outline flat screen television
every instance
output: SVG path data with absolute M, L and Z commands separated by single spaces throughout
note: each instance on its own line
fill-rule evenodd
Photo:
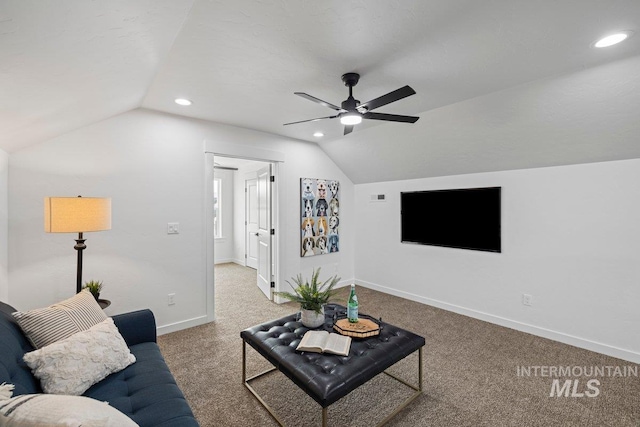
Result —
M 486 188 L 477 188 L 406 192 L 401 192 L 401 242 L 410 243 L 495 252 L 501 252 L 501 187 L 490 187 Z

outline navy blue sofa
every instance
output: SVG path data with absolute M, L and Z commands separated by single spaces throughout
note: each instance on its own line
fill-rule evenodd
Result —
M 156 341 L 156 328 L 155 319 L 151 310 L 142 310 L 113 316 L 113 320 L 137 361 L 123 370 L 109 376 L 86 391 L 84 395 L 101 401 L 105 401 L 125 414 L 142 427 L 195 427 L 199 426 L 182 392 L 178 387 L 161 354 Z M 10 314 L 16 310 L 7 304 L 0 302 L 0 383 L 5 382 L 15 385 L 14 396 L 24 394 L 43 393 L 39 383 L 23 360 L 23 355 L 34 349 Z

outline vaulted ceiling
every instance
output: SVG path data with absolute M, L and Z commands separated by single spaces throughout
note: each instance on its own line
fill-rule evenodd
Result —
M 638 113 L 640 105 L 640 35 L 610 49 L 594 49 L 592 42 L 615 29 L 640 31 L 640 0 L 482 0 L 326 0 L 131 0 L 109 1 L 64 0 L 45 2 L 34 0 L 3 0 L 0 4 L 0 148 L 11 152 L 138 107 L 224 123 L 317 143 L 356 183 L 513 169 L 640 157 Z M 366 121 L 347 137 L 337 119 L 286 126 L 282 123 L 330 115 L 334 111 L 292 94 L 299 90 L 338 105 L 349 95 L 339 76 L 352 70 L 362 75 L 353 95 L 363 102 L 408 84 L 418 93 L 376 111 L 421 116 L 416 125 Z M 190 107 L 178 106 L 172 101 L 179 96 L 194 101 Z M 316 130 L 324 133 L 322 140 L 311 136 Z

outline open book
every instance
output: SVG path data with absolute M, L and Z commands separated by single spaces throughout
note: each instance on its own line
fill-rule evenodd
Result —
M 306 332 L 296 349 L 295 350 L 322 353 L 329 353 L 346 356 L 348 355 L 351 343 L 351 337 L 345 336 L 338 334 L 325 331 L 310 331 L 312 330 Z

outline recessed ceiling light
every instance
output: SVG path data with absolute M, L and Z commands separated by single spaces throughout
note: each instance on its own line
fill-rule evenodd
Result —
M 323 133 L 318 131 L 319 132 L 316 132 L 312 135 L 315 137 L 319 138 L 324 136 L 324 134 Z
M 187 106 L 192 105 L 192 101 L 182 98 L 177 98 L 176 100 L 175 98 L 175 103 L 182 106 Z
M 625 40 L 630 37 L 634 33 L 631 31 L 619 31 L 621 32 L 614 33 L 602 38 L 596 42 L 592 45 L 597 48 L 602 48 L 611 46 L 619 43 Z

